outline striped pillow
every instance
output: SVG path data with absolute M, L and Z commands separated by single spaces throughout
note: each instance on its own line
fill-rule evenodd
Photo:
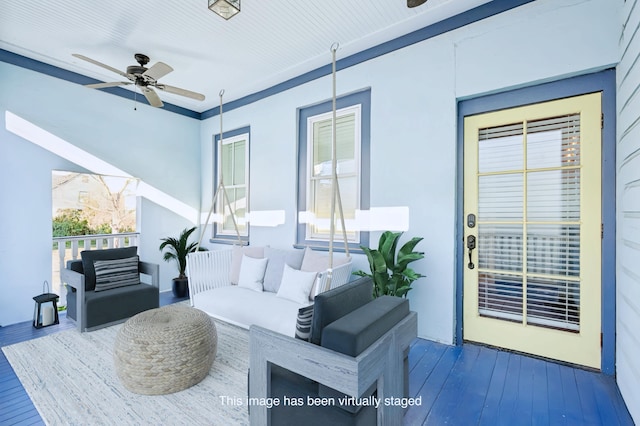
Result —
M 140 283 L 138 264 L 139 260 L 139 256 L 134 256 L 128 258 L 112 260 L 98 260 L 94 261 L 94 265 L 96 276 L 96 284 L 95 291 L 102 291 L 124 286 L 135 285 Z
M 314 307 L 313 305 L 308 305 L 310 306 L 303 307 L 298 310 L 298 314 L 296 326 L 295 337 L 302 340 L 309 341 L 310 339 L 311 329 Z

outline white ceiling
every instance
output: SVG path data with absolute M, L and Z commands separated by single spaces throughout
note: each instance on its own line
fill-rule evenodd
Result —
M 135 65 L 134 53 L 143 53 L 151 58 L 149 66 L 160 60 L 174 68 L 173 72 L 161 78 L 159 82 L 204 94 L 207 98 L 202 102 L 164 92 L 158 92 L 163 101 L 198 112 L 216 107 L 219 103 L 219 91 L 225 89 L 224 101 L 228 102 L 259 91 L 330 63 L 332 43 L 339 42 L 338 59 L 345 57 L 486 3 L 490 0 L 429 0 L 423 5 L 410 9 L 403 0 L 241 0 L 241 13 L 226 21 L 207 9 L 207 0 L 166 1 L 150 0 L 119 0 L 97 1 L 75 0 L 38 1 L 28 0 L 1 0 L 0 5 L 0 48 L 14 53 L 106 82 L 121 81 L 121 76 L 74 57 L 73 53 L 81 54 L 125 72 L 127 65 Z

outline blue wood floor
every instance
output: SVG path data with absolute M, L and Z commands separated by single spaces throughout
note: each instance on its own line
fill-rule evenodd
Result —
M 418 339 L 412 345 L 409 355 L 410 371 L 410 395 L 422 405 L 409 407 L 405 415 L 405 425 L 568 425 L 634 425 L 613 377 L 538 359 L 476 345 L 450 346 Z M 44 423 L 4 355 L 0 350 L 0 425 L 40 425 Z M 75 327 L 74 323 L 62 315 L 59 325 L 36 330 L 28 322 L 0 328 L 0 347 Z M 170 293 L 162 293 L 161 306 L 178 301 Z

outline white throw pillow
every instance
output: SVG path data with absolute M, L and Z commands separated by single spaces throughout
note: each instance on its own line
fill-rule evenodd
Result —
M 242 258 L 238 282 L 238 286 L 248 288 L 255 291 L 262 292 L 263 290 L 263 282 L 268 259 L 258 259 L 243 255 Z
M 302 304 L 309 304 L 309 294 L 317 276 L 317 272 L 307 272 L 296 270 L 285 264 L 281 283 L 276 296 L 283 298 Z
M 257 246 L 242 246 L 234 245 L 232 249 L 232 256 L 229 280 L 230 280 L 231 284 L 236 285 L 238 284 L 240 270 L 240 266 L 242 261 L 242 256 L 246 255 L 250 257 L 260 259 L 264 258 L 264 247 Z

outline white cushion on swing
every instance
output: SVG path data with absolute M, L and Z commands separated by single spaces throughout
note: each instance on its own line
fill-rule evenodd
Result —
M 261 259 L 264 258 L 264 247 L 242 246 L 234 245 L 232 249 L 231 268 L 230 267 L 229 278 L 231 284 L 236 285 L 238 284 L 242 259 L 243 255 L 253 258 Z
M 295 336 L 298 310 L 309 303 L 301 304 L 288 299 L 278 297 L 276 293 L 268 292 L 258 292 L 237 286 L 224 286 L 193 295 L 194 306 L 213 317 L 247 329 L 253 324 L 293 337 Z
M 285 264 L 281 283 L 277 295 L 279 297 L 291 300 L 300 304 L 304 304 L 308 301 L 310 292 L 315 282 L 317 276 L 317 272 L 307 272 L 294 269 Z
M 261 292 L 263 291 L 263 282 L 268 259 L 256 259 L 243 254 L 239 273 L 238 286 Z

